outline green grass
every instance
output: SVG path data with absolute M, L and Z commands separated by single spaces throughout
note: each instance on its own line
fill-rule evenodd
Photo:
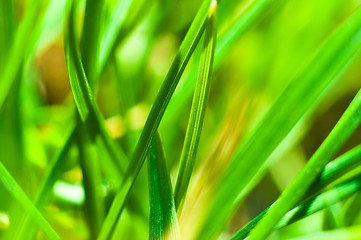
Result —
M 361 188 L 360 93 L 361 4 L 352 0 L 319 1 L 273 0 L 186 0 L 182 1 L 110 0 L 5 0 L 0 3 L 0 174 L 0 239 L 247 239 L 359 239 L 361 231 L 360 192 Z

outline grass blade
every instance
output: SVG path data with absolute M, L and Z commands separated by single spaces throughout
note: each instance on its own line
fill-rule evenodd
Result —
M 158 133 L 155 137 L 150 148 L 148 168 L 149 180 L 150 208 L 150 230 L 149 239 L 180 239 L 179 229 L 172 187 L 168 171 L 167 171 L 165 155 L 162 142 Z
M 361 165 L 361 145 L 359 145 L 326 165 L 321 174 L 320 178 L 315 181 L 308 190 L 306 194 L 310 192 L 316 192 L 330 185 L 335 181 L 348 173 L 354 169 Z
M 124 207 L 126 200 L 138 174 L 144 162 L 144 160 L 148 152 L 153 137 L 157 130 L 166 108 L 184 70 L 203 32 L 208 16 L 211 0 L 205 0 L 202 5 L 184 39 L 168 73 L 163 83 L 150 112 L 133 155 L 132 160 L 128 168 L 120 190 L 114 200 L 102 228 L 99 239 L 107 239 L 111 232 L 120 214 Z
M 102 178 L 99 164 L 95 148 L 95 138 L 92 139 L 88 131 L 90 130 L 81 120 L 79 116 L 78 118 L 77 139 L 79 151 L 79 159 L 83 177 L 83 183 L 85 191 L 85 214 L 86 214 L 92 239 L 95 239 L 99 233 L 105 214 L 105 209 L 104 200 L 102 194 Z M 94 94 L 98 81 L 98 61 L 100 49 L 101 31 L 103 22 L 104 6 L 104 0 L 87 0 L 86 5 L 81 42 L 81 54 L 83 62 L 84 71 L 91 86 L 92 93 Z
M 0 179 L 4 185 L 13 196 L 32 217 L 34 221 L 36 221 L 46 236 L 50 239 L 60 239 L 60 238 L 50 225 L 44 218 L 34 205 L 32 203 L 20 186 L 18 185 L 16 181 L 7 170 L 4 165 L 0 162 Z
M 259 19 L 267 13 L 270 9 L 273 4 L 280 5 L 288 0 L 259 0 L 257 1 L 253 1 L 245 10 L 222 34 L 217 37 L 217 44 L 215 50 L 214 64 L 214 68 L 217 69 L 220 65 L 223 60 L 223 58 L 239 38 L 251 28 L 255 26 Z M 185 82 L 181 89 L 174 94 L 174 99 L 169 105 L 168 110 L 165 117 L 164 122 L 166 122 L 173 118 L 176 118 L 177 114 L 187 101 L 183 100 L 190 98 L 193 91 L 195 85 L 194 81 L 185 81 Z M 190 78 L 196 78 L 197 74 L 197 67 L 196 63 L 192 69 L 191 67 L 190 74 Z
M 92 239 L 95 239 L 98 234 L 100 230 L 101 224 L 104 218 L 105 214 L 104 200 L 102 194 L 102 187 L 101 174 L 98 161 L 94 143 L 92 142 L 88 133 L 85 125 L 79 120 L 77 135 L 77 140 L 79 152 L 79 158 L 80 166 L 82 170 L 83 178 L 83 182 L 85 193 L 85 214 L 87 217 L 88 222 Z
M 335 200 L 331 201 L 331 198 L 322 197 L 321 191 L 347 174 L 355 168 L 361 165 L 361 146 L 358 146 L 349 151 L 326 165 L 321 174 L 320 178 L 314 182 L 304 196 L 302 201 L 299 202 L 298 205 L 303 205 L 303 207 L 298 206 L 296 209 L 303 209 L 301 210 L 297 210 L 298 214 L 290 214 L 296 212 L 294 209 L 287 213 L 277 226 L 276 228 L 285 226 L 324 208 L 329 206 L 331 202 L 334 203 L 338 202 L 361 189 L 357 188 L 347 192 L 342 186 L 346 186 L 349 182 L 358 181 L 358 177 L 351 179 L 339 184 L 335 189 L 341 189 L 340 194 L 337 194 Z M 270 207 L 269 207 L 253 219 L 235 235 L 232 239 L 243 239 L 247 237 L 249 233 L 264 216 L 266 214 Z M 317 199 L 330 199 L 326 201 L 326 205 L 311 204 Z M 292 216 L 292 221 L 290 220 L 290 216 Z M 310 205 L 310 209 L 306 207 Z
M 359 124 L 361 120 L 361 89 L 329 135 L 318 149 L 298 175 L 292 182 L 289 187 L 285 190 L 277 201 L 270 209 L 263 219 L 259 223 L 251 233 L 249 239 L 263 239 L 270 233 L 272 229 L 287 211 L 293 207 L 300 199 L 304 193 L 322 170 L 327 163 L 340 148 L 353 132 Z M 361 18 L 361 10 L 359 14 Z
M 361 176 L 359 175 L 344 182 L 337 185 L 333 188 L 319 195 L 304 201 L 298 206 L 287 213 L 279 222 L 276 226 L 276 229 L 280 228 L 295 222 L 303 218 L 321 210 L 327 208 L 331 205 L 341 201 L 351 196 L 357 192 L 361 191 Z
M 321 210 L 326 208 L 351 196 L 361 190 L 361 177 L 357 176 L 344 182 L 325 192 L 319 195 L 305 200 L 299 205 L 285 214 L 285 215 L 279 222 L 275 227 L 274 230 L 284 227 L 297 221 Z M 250 232 L 265 215 L 269 209 L 267 209 L 257 216 L 240 231 L 230 239 L 234 240 L 240 240 L 246 238 Z
M 182 152 L 175 190 L 175 201 L 178 213 L 180 213 L 190 180 L 197 151 L 200 139 L 201 132 L 206 109 L 213 65 L 214 51 L 216 39 L 216 28 L 217 2 L 213 0 L 210 12 L 210 17 L 205 32 L 205 36 L 201 59 L 198 78 L 193 98 L 190 116 L 188 124 Z
M 244 198 L 251 189 L 248 185 L 255 177 L 270 155 L 288 134 L 296 124 L 317 102 L 322 94 L 327 88 L 331 84 L 347 65 L 360 48 L 361 40 L 361 32 L 359 27 L 361 23 L 361 11 L 359 10 L 329 38 L 311 62 L 288 86 L 272 106 L 257 126 L 248 139 L 242 143 L 223 175 L 215 186 L 216 190 L 207 214 L 205 215 L 200 232 L 200 238 L 207 239 L 220 229 L 228 220 L 234 209 Z M 237 185 L 233 184 L 237 181 Z
M 81 60 L 79 48 L 77 45 L 74 26 L 76 27 L 74 13 L 75 15 L 74 7 L 74 3 L 70 14 L 70 18 L 68 24 L 68 28 L 65 35 L 65 50 L 70 82 L 72 87 L 75 100 L 81 119 L 85 122 L 91 134 L 91 137 L 95 138 L 98 133 L 101 140 L 102 140 L 114 162 L 109 164 L 116 166 L 120 174 L 124 173 L 126 156 L 115 144 L 109 135 L 105 126 L 104 120 L 94 101 L 94 97 L 91 90 L 89 83 L 85 74 Z
M 83 62 L 84 70 L 93 90 L 95 90 L 98 80 L 98 61 L 100 53 L 101 34 L 104 17 L 104 0 L 86 0 L 86 6 L 84 20 L 81 42 L 81 54 Z

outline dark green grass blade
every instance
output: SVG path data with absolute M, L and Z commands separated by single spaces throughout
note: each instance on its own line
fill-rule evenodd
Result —
M 306 165 L 282 194 L 275 204 L 270 209 L 263 219 L 258 224 L 250 235 L 249 239 L 264 239 L 270 233 L 273 228 L 282 217 L 288 211 L 299 201 L 302 196 L 319 174 L 327 163 L 340 148 L 353 132 L 359 124 L 361 120 L 361 90 L 360 90 L 329 135 L 311 158 Z M 358 15 L 361 21 L 361 9 Z
M 37 222 L 37 223 L 44 233 L 49 239 L 61 239 L 33 204 L 19 185 L 18 185 L 16 181 L 7 170 L 1 162 L 0 163 L 0 179 L 4 185 L 8 190 L 10 193 L 18 202 L 31 216 L 33 220 Z
M 101 225 L 105 215 L 105 208 L 103 196 L 102 191 L 102 187 L 101 174 L 99 166 L 98 157 L 96 153 L 95 145 L 92 141 L 88 133 L 85 125 L 81 122 L 79 122 L 77 130 L 77 140 L 79 152 L 79 158 L 80 166 L 82 170 L 83 180 L 83 184 L 85 192 L 85 215 L 88 222 L 92 239 L 96 239 L 96 235 L 97 236 L 100 230 Z
M 113 163 L 108 163 L 116 166 L 120 174 L 124 173 L 126 156 L 115 144 L 109 135 L 105 126 L 104 120 L 94 101 L 94 98 L 84 71 L 81 60 L 80 53 L 75 34 L 75 18 L 74 5 L 73 5 L 70 16 L 64 42 L 65 42 L 65 50 L 70 82 L 72 87 L 75 100 L 81 119 L 85 122 L 93 138 L 97 137 L 97 134 L 103 142 L 113 160 Z
M 316 211 L 306 208 L 307 204 L 312 205 L 311 203 L 321 195 L 321 191 L 326 188 L 327 188 L 339 179 L 347 174 L 357 167 L 361 165 L 361 146 L 357 146 L 351 150 L 329 163 L 326 166 L 323 170 L 320 177 L 315 181 L 309 189 L 304 196 L 302 201 L 297 204 L 300 205 L 304 205 L 303 210 L 299 210 L 299 213 L 292 217 L 292 223 L 310 214 Z M 267 212 L 269 208 L 263 211 L 263 212 L 253 219 L 232 238 L 237 239 L 243 239 L 247 237 L 250 231 L 261 219 Z M 290 221 L 286 221 L 283 219 L 289 219 L 289 217 L 284 217 L 277 226 L 281 227 L 285 226 L 282 222 L 289 224 L 291 223 Z M 341 196 L 348 197 L 356 191 L 342 191 Z M 320 210 L 330 205 L 325 204 L 322 208 L 312 208 L 315 209 Z M 284 216 L 291 216 L 290 212 L 295 212 L 295 210 L 292 210 Z M 342 200 L 341 199 L 337 199 L 332 203 Z M 341 186 L 347 183 L 342 183 L 338 185 Z M 352 178 L 351 181 L 355 181 Z M 327 201 L 328 204 L 331 201 Z M 307 215 L 303 215 L 304 212 Z M 357 191 L 361 189 L 356 189 Z
M 82 35 L 81 40 L 81 54 L 83 62 L 84 70 L 92 88 L 94 91 L 98 81 L 98 61 L 100 54 L 100 49 L 102 30 L 102 25 L 104 22 L 104 0 L 86 0 L 86 7 L 84 19 Z
M 184 70 L 203 32 L 208 16 L 211 1 L 205 0 L 183 41 L 177 54 L 156 98 L 148 117 L 133 155 L 132 160 L 128 169 L 120 190 L 114 200 L 103 226 L 99 239 L 107 239 L 111 232 L 123 208 L 132 186 L 143 164 L 151 143 L 153 137 L 158 127 L 166 108 Z
M 99 166 L 99 159 L 96 153 L 95 146 L 95 140 L 88 132 L 89 130 L 79 117 L 77 117 L 78 126 L 77 131 L 77 139 L 79 151 L 79 161 L 83 176 L 83 184 L 85 191 L 85 214 L 89 227 L 91 238 L 95 240 L 99 233 L 105 214 L 105 208 L 102 190 L 102 178 Z M 100 49 L 101 31 L 102 29 L 104 9 L 104 0 L 87 0 L 86 3 L 85 13 L 81 41 L 81 55 L 83 62 L 84 71 L 91 86 L 91 88 L 93 95 L 98 82 L 98 61 Z
M 79 48 L 77 45 L 76 32 L 75 28 L 76 24 L 75 17 L 75 5 L 73 2 L 68 23 L 64 37 L 65 49 L 66 60 L 68 68 L 69 78 L 73 93 L 76 105 L 82 121 L 86 121 L 89 115 L 92 113 L 95 106 L 94 98 L 91 90 L 89 82 L 85 74 L 83 65 L 80 59 L 81 59 Z
M 250 136 L 239 148 L 225 172 L 215 187 L 217 190 L 213 198 L 200 232 L 201 239 L 207 239 L 220 229 L 228 220 L 234 210 L 252 188 L 246 186 L 252 182 L 258 172 L 271 154 L 297 123 L 318 101 L 321 95 L 336 78 L 353 58 L 360 48 L 361 40 L 361 32 L 359 27 L 361 23 L 361 11 L 358 11 L 329 38 L 311 62 L 290 84 L 272 106 Z
M 150 223 L 149 230 L 150 228 L 149 239 L 180 239 L 180 236 L 178 223 L 174 200 L 173 191 L 168 171 L 167 171 L 165 155 L 162 142 L 158 133 L 155 137 L 150 148 L 148 168 L 149 182 L 150 206 Z
M 210 17 L 206 28 L 203 48 L 202 52 L 198 78 L 193 98 L 190 116 L 185 137 L 176 184 L 175 189 L 175 201 L 178 213 L 180 213 L 186 194 L 192 173 L 200 139 L 207 103 L 213 65 L 214 51 L 216 39 L 216 33 L 217 3 L 213 1 L 212 9 L 210 13 Z

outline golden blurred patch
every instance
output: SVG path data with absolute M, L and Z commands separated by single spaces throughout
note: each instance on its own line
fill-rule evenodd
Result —
M 70 91 L 70 87 L 67 70 L 65 57 L 63 44 L 59 41 L 51 45 L 36 58 L 36 64 L 39 69 L 41 74 L 42 82 L 45 92 L 45 96 L 48 103 L 52 105 L 55 104 L 62 104 L 68 95 Z

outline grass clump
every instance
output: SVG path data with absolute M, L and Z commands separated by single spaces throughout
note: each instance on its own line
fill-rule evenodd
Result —
M 268 0 L 240 1 L 200 0 L 171 1 L 119 0 L 5 0 L 0 3 L 0 52 L 0 181 L 0 239 L 300 239 L 351 239 L 360 236 L 361 214 L 359 204 L 361 168 L 361 149 L 359 143 L 360 95 L 358 82 L 361 40 L 361 9 L 355 1 Z

